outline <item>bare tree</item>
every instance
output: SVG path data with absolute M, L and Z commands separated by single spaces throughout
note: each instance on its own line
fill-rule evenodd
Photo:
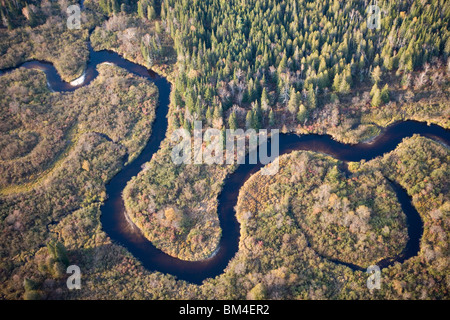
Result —
M 428 81 L 426 76 L 426 72 L 424 71 L 423 71 L 416 77 L 415 84 L 415 89 L 419 89 L 423 87 Z

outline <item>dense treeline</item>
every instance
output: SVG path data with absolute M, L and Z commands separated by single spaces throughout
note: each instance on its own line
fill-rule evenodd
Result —
M 8 29 L 12 29 L 20 25 L 26 24 L 32 27 L 39 24 L 43 21 L 38 8 L 40 1 L 36 0 L 2 0 L 0 3 L 0 16 L 3 27 L 7 27 Z M 51 2 L 47 5 L 51 6 Z
M 128 0 L 97 0 L 98 4 L 102 11 L 109 16 L 114 15 L 121 12 L 124 13 L 138 13 L 139 16 L 143 18 L 148 18 L 150 21 L 156 17 L 157 3 L 155 0 L 140 0 L 136 1 Z
M 384 82 L 383 74 L 393 71 L 406 82 L 411 76 L 412 72 L 438 56 L 447 57 L 450 52 L 449 30 L 450 6 L 447 2 L 438 0 L 397 2 L 393 1 L 379 1 L 378 5 L 384 10 L 380 30 L 367 28 L 367 1 L 291 1 L 261 0 L 235 1 L 186 1 L 168 0 L 163 3 L 161 13 L 174 40 L 179 59 L 181 73 L 177 79 L 174 90 L 174 103 L 184 111 L 179 113 L 175 125 L 189 127 L 195 118 L 209 122 L 218 117 L 223 118 L 224 123 L 235 109 L 228 111 L 233 105 L 245 109 L 238 122 L 257 128 L 275 124 L 271 113 L 279 109 L 303 122 L 317 106 L 319 96 L 326 92 L 347 93 L 354 87 L 370 80 L 374 83 L 371 91 L 372 105 L 377 106 L 389 100 L 388 88 Z M 244 121 L 256 116 L 259 121 Z
M 189 28 L 185 27 L 175 18 L 167 14 L 163 5 L 160 19 L 149 19 L 143 14 L 121 12 L 113 15 L 103 25 L 96 28 L 91 37 L 95 49 L 108 49 L 116 51 L 135 62 L 148 66 L 167 76 L 175 85 L 172 95 L 173 111 L 170 117 L 171 128 L 182 126 L 187 129 L 192 129 L 192 120 L 203 119 L 206 125 L 221 128 L 251 127 L 256 128 L 276 127 L 286 131 L 326 133 L 341 141 L 353 143 L 371 138 L 380 132 L 380 128 L 396 120 L 409 119 L 434 122 L 449 127 L 447 102 L 449 96 L 448 89 L 450 69 L 444 62 L 447 55 L 445 47 L 441 59 L 434 56 L 420 68 L 406 74 L 398 68 L 396 74 L 382 65 L 369 65 L 365 62 L 366 69 L 360 71 L 360 76 L 355 75 L 356 68 L 352 68 L 353 85 L 349 94 L 333 92 L 333 87 L 314 91 L 314 99 L 310 100 L 307 91 L 291 93 L 292 89 L 284 90 L 290 99 L 279 97 L 275 84 L 270 79 L 276 79 L 279 72 L 275 65 L 265 69 L 261 66 L 258 71 L 261 81 L 246 75 L 246 67 L 235 70 L 222 82 L 223 76 L 215 74 L 224 67 L 238 65 L 226 50 L 227 57 L 213 65 L 210 59 L 220 59 L 215 48 L 227 46 L 228 41 L 236 41 L 234 36 L 228 36 L 215 46 L 207 49 L 208 53 L 198 52 L 196 57 L 186 62 L 185 55 L 197 47 L 178 50 L 179 58 L 175 66 L 175 57 L 171 49 L 173 42 L 168 32 L 174 35 L 171 21 L 185 32 L 194 35 L 196 19 L 188 20 Z M 305 80 L 299 76 L 307 77 L 304 65 L 312 50 L 305 50 L 303 63 L 295 64 L 292 58 L 288 59 L 290 67 L 279 74 L 283 77 L 288 73 L 292 81 L 294 72 L 302 86 Z M 246 88 L 248 79 L 259 88 L 254 102 L 243 102 L 249 95 Z M 253 41 L 254 36 L 239 42 L 242 47 Z M 247 64 L 251 67 L 261 59 L 260 54 L 255 61 L 249 59 Z M 320 107 L 314 108 L 308 107 L 311 101 Z M 366 22 L 362 17 L 359 25 L 363 26 Z M 275 48 L 271 43 L 268 52 Z M 376 31 L 366 30 L 370 35 Z M 175 34 L 184 34 L 176 29 Z M 332 58 L 335 50 L 328 54 Z M 258 41 L 258 47 L 265 43 Z M 336 69 L 336 65 L 332 65 L 332 70 Z M 405 32 L 398 31 L 399 36 Z M 324 50 L 319 47 L 316 51 Z

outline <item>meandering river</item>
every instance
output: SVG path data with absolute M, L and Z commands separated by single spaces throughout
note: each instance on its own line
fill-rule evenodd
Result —
M 159 91 L 159 104 L 156 111 L 156 117 L 152 127 L 152 134 L 140 155 L 110 180 L 106 187 L 108 198 L 102 207 L 101 221 L 103 229 L 113 241 L 121 244 L 143 263 L 147 269 L 175 275 L 177 278 L 200 284 L 205 279 L 220 275 L 238 251 L 240 228 L 235 215 L 234 208 L 237 202 L 239 191 L 247 179 L 261 168 L 262 164 L 248 164 L 248 159 L 232 173 L 226 177 L 223 188 L 218 199 L 218 214 L 222 231 L 222 236 L 217 250 L 211 258 L 201 261 L 184 261 L 168 255 L 153 246 L 133 224 L 129 222 L 125 214 L 122 192 L 128 181 L 142 170 L 142 165 L 150 160 L 159 147 L 166 134 L 168 124 L 167 119 L 171 86 L 165 78 L 110 51 L 94 51 L 90 47 L 90 58 L 81 84 L 73 86 L 63 81 L 51 63 L 40 61 L 29 61 L 19 66 L 1 71 L 0 74 L 22 67 L 39 69 L 45 72 L 49 86 L 53 91 L 72 91 L 91 82 L 98 74 L 96 66 L 101 63 L 112 63 L 132 73 L 146 78 L 155 84 Z M 393 150 L 406 137 L 419 134 L 450 146 L 450 131 L 437 126 L 413 121 L 402 121 L 388 127 L 370 143 L 362 143 L 353 145 L 337 142 L 327 135 L 310 134 L 306 135 L 284 134 L 280 135 L 280 155 L 299 150 L 322 152 L 342 161 L 352 161 L 369 160 Z M 392 185 L 407 219 L 409 240 L 401 255 L 380 262 L 379 267 L 386 267 L 397 261 L 401 262 L 418 254 L 423 230 L 423 224 L 419 214 L 412 205 L 410 197 L 398 184 L 392 181 Z M 332 260 L 332 262 L 345 265 L 355 270 L 364 270 L 358 266 Z

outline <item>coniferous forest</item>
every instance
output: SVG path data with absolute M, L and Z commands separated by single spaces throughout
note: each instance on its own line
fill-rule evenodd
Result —
M 373 142 L 393 124 L 411 120 L 438 126 L 448 135 L 450 128 L 450 2 L 442 0 L 373 1 L 299 0 L 0 0 L 0 300 L 88 299 L 279 299 L 283 300 L 324 299 L 449 299 L 450 283 L 450 157 L 448 141 L 418 134 L 406 137 L 382 155 L 357 161 L 342 161 L 325 151 L 293 150 L 279 157 L 279 171 L 271 177 L 255 172 L 241 186 L 233 212 L 239 224 L 239 248 L 222 272 L 198 284 L 148 267 L 124 245 L 112 239 L 102 225 L 102 207 L 108 198 L 107 183 L 137 158 L 154 135 L 161 135 L 162 143 L 120 192 L 126 217 L 143 236 L 165 254 L 183 261 L 200 261 L 214 257 L 224 236 L 218 211 L 219 200 L 229 177 L 240 169 L 237 164 L 175 163 L 171 160 L 172 133 L 181 128 L 193 133 L 195 120 L 226 135 L 226 129 L 278 129 L 283 134 L 330 136 L 334 141 L 348 145 Z M 154 71 L 160 78 L 143 77 L 112 63 L 97 64 L 93 81 L 69 91 L 54 91 L 43 70 L 26 67 L 31 60 L 53 65 L 62 81 L 69 83 L 85 76 L 93 52 L 104 51 Z M 408 220 L 392 183 L 405 190 L 424 227 L 417 253 L 404 261 L 393 263 L 382 270 L 382 288 L 368 290 L 366 267 L 402 254 L 410 239 Z M 168 94 L 167 132 L 153 132 L 162 94 Z M 67 289 L 67 266 L 76 264 L 82 271 L 81 290 Z M 71 5 L 80 7 L 80 28 L 68 28 Z M 157 82 L 164 77 L 170 84 L 170 92 L 158 92 Z M 373 26 L 372 4 L 379 8 L 379 25 Z

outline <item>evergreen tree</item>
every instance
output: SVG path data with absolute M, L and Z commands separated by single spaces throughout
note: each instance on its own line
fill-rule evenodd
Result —
M 62 263 L 67 266 L 69 264 L 69 260 L 67 254 L 67 252 L 63 244 L 58 241 L 49 241 L 51 242 L 47 243 L 47 248 L 50 255 L 54 260 Z
M 375 87 L 372 98 L 372 106 L 376 107 L 380 106 L 382 102 L 380 90 L 377 88 L 379 87 Z
M 253 104 L 254 119 L 255 123 L 258 128 L 262 128 L 261 127 L 263 123 L 263 118 L 262 111 L 260 107 L 258 102 L 256 100 Z
M 222 117 L 222 111 L 220 106 L 216 106 L 214 110 L 213 118 L 217 120 L 217 119 L 221 119 Z
M 111 0 L 111 4 L 112 12 L 114 13 L 118 13 L 120 9 L 120 6 L 118 0 Z
M 294 88 L 291 88 L 290 93 L 290 97 L 288 105 L 288 111 L 292 114 L 293 118 L 297 112 L 298 101 L 297 100 L 297 95 Z
M 155 23 L 155 30 L 157 34 L 161 34 L 162 32 L 161 25 L 157 20 Z
M 184 120 L 183 128 L 187 130 L 189 132 L 191 132 L 191 125 L 190 121 L 186 118 Z
M 372 87 L 370 93 L 370 95 L 372 98 L 376 90 L 380 90 L 378 88 L 378 85 L 375 83 Z
M 384 103 L 388 103 L 390 99 L 389 94 L 390 96 L 389 92 L 389 88 L 387 84 L 385 84 L 385 85 L 382 89 L 380 95 L 380 97 L 383 102 Z
M 212 123 L 213 117 L 213 113 L 210 107 L 208 106 L 205 117 L 206 117 L 206 118 L 208 125 L 211 125 Z
M 261 128 L 261 124 L 258 116 L 255 109 L 254 109 L 250 112 L 252 113 L 251 122 L 251 128 L 256 129 L 254 130 L 259 130 Z
M 341 84 L 341 78 L 339 74 L 337 72 L 334 77 L 333 84 L 333 89 L 335 92 L 339 92 Z
M 338 92 L 346 94 L 350 92 L 350 87 L 351 87 L 348 81 L 348 78 L 344 75 L 342 78 L 341 83 L 340 83 Z
M 176 114 L 173 118 L 173 127 L 174 129 L 178 129 L 180 127 L 180 123 L 179 119 L 177 115 Z
M 246 129 L 252 128 L 253 122 L 253 114 L 252 110 L 249 110 L 246 115 Z
M 298 122 L 303 123 L 307 118 L 307 116 L 308 112 L 306 108 L 302 103 L 299 107 L 298 113 L 297 114 L 297 118 Z
M 147 7 L 147 16 L 148 20 L 152 21 L 153 20 L 156 18 L 156 12 L 153 6 L 151 5 Z
M 261 107 L 264 112 L 266 112 L 269 108 L 269 100 L 267 95 L 267 91 L 266 88 L 263 88 L 261 96 Z
M 272 109 L 270 109 L 269 116 L 269 124 L 270 126 L 274 126 L 276 123 L 275 117 L 274 113 Z
M 238 125 L 235 112 L 232 112 L 229 117 L 228 124 L 230 129 L 236 130 L 238 127 Z
M 145 8 L 142 0 L 139 0 L 137 6 L 137 12 L 139 17 L 143 19 L 144 18 L 146 17 L 146 6 Z
M 308 106 L 311 110 L 315 109 L 317 105 L 317 101 L 314 89 L 311 84 L 307 94 Z
M 195 110 L 195 104 L 193 96 L 191 93 L 187 93 L 186 99 L 185 100 L 185 104 L 188 111 L 192 114 Z
M 371 74 L 373 82 L 376 84 L 378 84 L 381 79 L 382 71 L 381 73 L 381 68 L 378 66 L 376 66 L 373 70 Z

